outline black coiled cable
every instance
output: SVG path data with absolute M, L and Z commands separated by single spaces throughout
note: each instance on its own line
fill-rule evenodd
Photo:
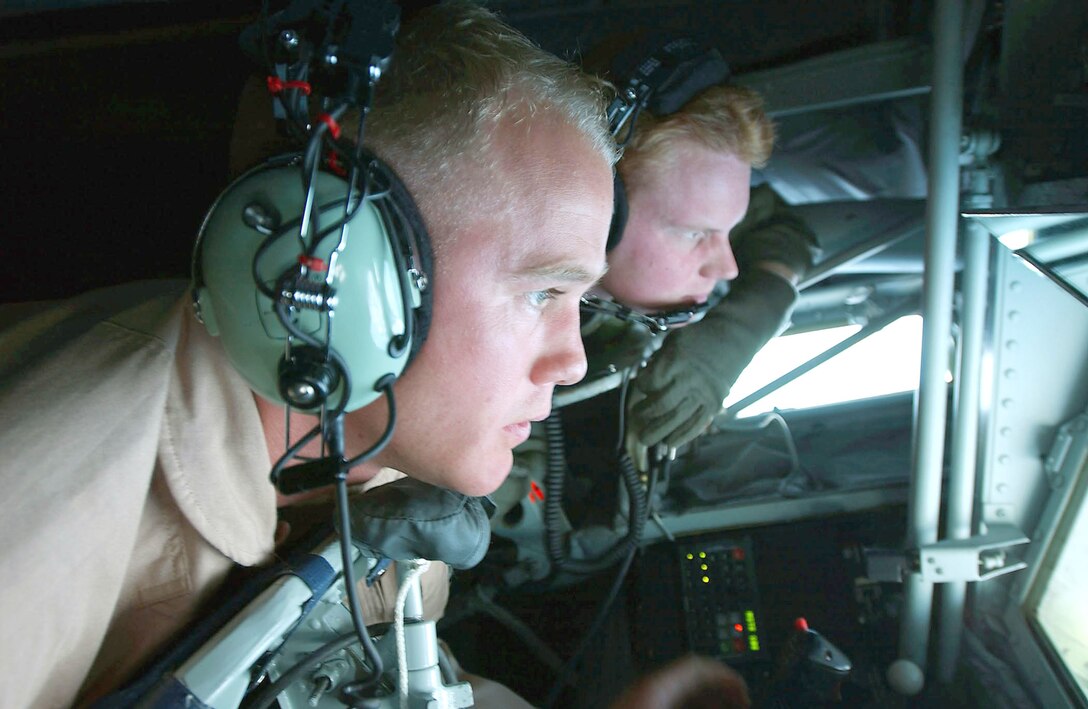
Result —
M 560 566 L 567 557 L 566 540 L 561 525 L 563 516 L 562 497 L 566 472 L 566 459 L 561 417 L 558 409 L 554 409 L 544 422 L 547 444 L 545 483 L 544 517 L 547 548 L 549 559 L 554 566 Z
M 569 555 L 569 539 L 564 533 L 561 522 L 563 518 L 562 497 L 567 466 L 561 416 L 555 409 L 545 421 L 547 444 L 544 517 L 546 542 L 549 559 L 556 568 L 566 572 L 589 575 L 608 569 L 624 558 L 630 550 L 639 544 L 645 526 L 647 503 L 646 494 L 633 463 L 625 451 L 618 454 L 619 469 L 629 500 L 627 533 L 611 547 L 600 555 L 591 559 L 572 559 Z

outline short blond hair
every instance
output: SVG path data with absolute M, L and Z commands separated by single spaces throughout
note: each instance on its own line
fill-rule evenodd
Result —
M 715 151 L 732 154 L 754 167 L 763 167 L 769 158 L 775 141 L 775 126 L 764 110 L 762 97 L 755 91 L 742 86 L 725 85 L 709 87 L 686 103 L 678 112 L 660 118 L 644 111 L 639 117 L 632 136 L 619 163 L 619 170 L 628 190 L 637 189 L 644 166 L 659 169 L 671 159 L 673 146 L 682 142 L 692 142 Z
M 489 179 L 490 198 L 498 200 L 503 186 L 491 173 L 498 159 L 491 147 L 498 123 L 506 119 L 531 121 L 537 115 L 548 114 L 573 127 L 610 167 L 615 165 L 619 155 L 605 118 L 608 83 L 582 71 L 578 66 L 541 49 L 491 11 L 470 2 L 456 0 L 424 8 L 400 34 L 389 73 L 379 81 L 374 107 L 367 118 L 365 143 L 396 170 L 415 196 L 430 204 L 433 219 L 456 218 L 455 210 L 467 208 L 462 198 L 475 189 L 478 202 L 481 179 Z M 434 210 L 449 210 L 449 215 L 434 214 Z M 477 176 L 477 184 L 472 184 L 466 177 Z

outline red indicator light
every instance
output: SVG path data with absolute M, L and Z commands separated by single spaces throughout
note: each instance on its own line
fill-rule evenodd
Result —
M 800 617 L 794 620 L 794 628 L 801 632 L 805 632 L 809 630 L 808 625 L 806 619 L 802 617 Z
M 529 500 L 532 502 L 540 502 L 544 501 L 545 497 L 543 490 L 540 487 L 535 481 L 530 480 L 530 485 Z
M 738 633 L 742 633 L 744 629 L 742 624 L 738 623 L 734 624 L 734 630 Z
M 745 557 L 745 551 L 741 548 L 734 548 L 732 551 L 732 555 L 735 560 L 743 560 Z

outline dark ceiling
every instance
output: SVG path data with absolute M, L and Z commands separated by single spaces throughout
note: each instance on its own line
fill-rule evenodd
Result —
M 237 47 L 237 35 L 261 8 L 259 0 L 210 3 L 194 1 L 116 3 L 38 0 L 4 3 L 0 20 L 0 84 L 5 92 L 0 117 L 0 145 L 4 158 L 4 180 L 0 189 L 0 213 L 5 214 L 5 256 L 19 267 L 5 279 L 0 301 L 57 297 L 132 278 L 186 275 L 190 244 L 204 211 L 225 183 L 228 137 L 239 88 L 251 67 Z M 608 34 L 654 28 L 691 33 L 718 47 L 737 71 L 773 66 L 811 55 L 919 31 L 925 24 L 912 2 L 778 0 L 773 2 L 495 1 L 487 3 L 547 49 L 572 59 Z M 406 15 L 425 2 L 402 2 Z
M 0 301 L 57 297 L 133 278 L 187 275 L 190 244 L 206 208 L 225 184 L 228 139 L 239 89 L 252 67 L 236 45 L 239 32 L 256 17 L 261 0 L 140 2 L 126 3 L 32 0 L 9 2 L 0 5 L 0 84 L 3 88 L 0 139 L 5 177 L 0 185 L 0 211 L 5 217 L 4 254 L 8 265 Z M 812 58 L 903 39 L 927 43 L 930 3 L 922 0 L 760 0 L 651 2 L 644 0 L 491 0 L 488 4 L 548 50 L 575 60 L 607 36 L 650 29 L 689 34 L 720 49 L 738 76 L 756 76 Z M 811 102 L 836 86 L 798 86 Z M 993 22 L 988 15 L 972 23 L 974 32 L 990 32 Z M 981 0 L 966 4 L 991 12 L 1003 4 Z M 407 14 L 428 3 L 408 0 L 401 4 Z M 1040 0 L 1046 5 L 1077 5 L 1069 0 Z M 1058 145 L 1060 154 L 1077 156 L 1077 152 Z

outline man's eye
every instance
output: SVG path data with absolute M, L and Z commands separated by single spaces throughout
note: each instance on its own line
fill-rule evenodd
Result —
M 684 236 L 689 239 L 693 240 L 697 240 L 702 238 L 706 236 L 706 232 L 701 230 L 696 231 L 690 231 L 684 232 Z
M 563 292 L 555 288 L 530 292 L 526 294 L 526 298 L 533 307 L 543 307 L 549 301 L 553 300 Z

